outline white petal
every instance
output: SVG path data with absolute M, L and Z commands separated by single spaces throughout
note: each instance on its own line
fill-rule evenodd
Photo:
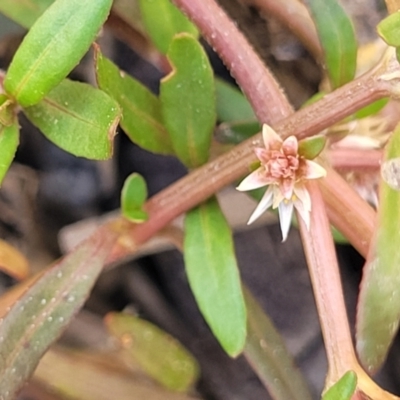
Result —
M 303 184 L 299 184 L 294 186 L 294 194 L 298 197 L 299 201 L 303 203 L 305 210 L 311 211 L 311 199 L 308 191 Z
M 308 231 L 310 227 L 310 211 L 305 208 L 303 203 L 299 202 L 301 201 L 296 201 L 295 203 L 294 201 L 294 206 L 298 212 L 300 216 L 303 220 L 307 228 Z
M 304 178 L 309 179 L 315 179 L 319 178 L 327 176 L 326 175 L 326 171 L 322 166 L 317 163 L 310 160 L 306 160 L 306 162 L 307 170 L 305 175 Z
M 284 197 L 278 185 L 270 185 L 274 187 L 273 188 L 274 193 L 273 196 L 273 204 L 272 206 L 275 210 L 284 199 Z
M 271 207 L 272 203 L 273 195 L 273 190 L 271 186 L 267 189 L 261 200 L 252 214 L 247 224 L 249 224 L 248 225 L 252 223 L 264 213 L 267 209 Z
M 263 128 L 262 133 L 264 144 L 267 149 L 269 148 L 269 144 L 275 142 L 277 142 L 282 143 L 282 139 L 280 137 L 269 125 L 265 124 L 263 124 Z
M 296 156 L 298 152 L 298 141 L 296 137 L 294 136 L 289 136 L 283 141 L 282 148 L 283 152 L 287 155 L 291 155 Z
M 280 224 L 283 240 L 282 238 L 282 242 L 286 241 L 290 227 L 292 218 L 293 208 L 293 204 L 291 201 L 286 203 L 287 202 L 282 201 L 279 205 L 279 212 Z
M 265 186 L 270 183 L 270 179 L 265 177 L 263 173 L 265 171 L 264 167 L 260 167 L 245 178 L 243 180 L 236 189 L 240 191 L 246 191 L 256 189 Z

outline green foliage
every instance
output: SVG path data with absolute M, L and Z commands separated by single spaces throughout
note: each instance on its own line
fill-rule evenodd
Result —
M 216 119 L 215 108 L 215 96 L 213 72 L 204 50 L 195 38 L 187 34 L 179 34 L 173 39 L 167 55 L 173 67 L 173 71 L 161 81 L 160 97 L 162 105 L 162 112 L 165 124 L 170 134 L 174 149 L 179 159 L 189 168 L 195 168 L 205 163 L 209 156 L 209 149 Z
M 299 142 L 299 147 L 298 151 L 300 155 L 305 157 L 307 159 L 311 160 L 315 158 L 321 153 L 324 148 L 326 144 L 326 137 L 320 136 L 316 136 L 311 138 L 303 140 Z
M 327 392 L 323 395 L 322 400 L 351 400 L 352 397 L 356 389 L 357 383 L 357 377 L 356 373 L 352 371 L 348 371 L 345 375 L 331 387 L 329 388 Z
M 257 120 L 251 105 L 241 91 L 232 85 L 220 79 L 215 78 L 216 104 L 217 120 L 223 123 L 218 126 L 216 134 L 216 138 L 223 143 L 237 144 L 261 131 L 261 126 Z
M 400 217 L 400 126 L 397 127 L 386 148 L 386 154 L 382 166 L 382 179 L 380 187 L 378 216 L 375 237 L 371 245 L 370 254 L 364 268 L 364 276 L 361 284 L 357 315 L 356 345 L 360 360 L 369 372 L 377 370 L 382 364 L 399 326 L 400 314 L 400 253 L 398 248 L 400 241 L 399 221 Z
M 43 13 L 55 0 L 0 0 L 0 12 L 2 13 L 12 20 L 19 24 L 25 28 L 29 29 L 35 22 Z
M 16 152 L 19 142 L 19 127 L 18 122 L 14 122 L 11 126 L 6 126 L 0 125 L 0 186 L 5 175 L 9 168 Z
M 171 390 L 182 392 L 187 392 L 199 378 L 199 366 L 193 356 L 174 338 L 153 324 L 138 317 L 121 313 L 111 313 L 107 315 L 105 320 L 110 333 L 121 341 L 126 359 L 138 364 L 151 377 L 162 385 Z
M 295 366 L 292 358 L 286 347 L 282 338 L 270 319 L 264 312 L 261 307 L 248 289 L 244 288 L 244 292 L 247 309 L 247 327 L 248 333 L 244 350 L 246 357 L 256 368 L 259 377 L 267 388 L 273 399 L 278 400 L 311 400 L 312 397 L 303 378 Z
M 309 5 L 325 55 L 325 62 L 329 77 L 333 88 L 339 87 L 353 79 L 356 71 L 357 51 L 357 44 L 353 26 L 349 18 L 337 0 L 310 0 Z
M 147 198 L 147 186 L 145 181 L 143 177 L 137 173 L 133 173 L 125 180 L 123 188 L 121 194 L 121 208 L 123 216 L 133 222 L 144 222 L 148 217 L 147 213 L 143 209 L 144 202 Z
M 260 132 L 261 128 L 260 124 L 255 121 L 253 122 L 227 122 L 220 124 L 217 128 L 215 135 L 217 140 L 222 143 L 238 144 L 254 135 L 259 132 Z
M 389 100 L 389 98 L 383 98 L 381 99 L 376 101 L 362 108 L 358 111 L 355 113 L 355 117 L 359 119 L 367 117 L 378 113 L 382 108 L 386 106 Z
M 43 132 L 47 138 L 63 149 L 77 156 L 102 160 L 111 157 L 113 149 L 113 140 L 120 116 L 120 110 L 118 104 L 104 92 L 84 83 L 76 82 L 65 79 L 44 98 L 39 104 L 24 109 L 25 113 L 31 122 Z
M 378 24 L 377 29 L 378 33 L 382 38 L 388 45 L 396 47 L 400 47 L 400 12 L 396 12 L 391 14 L 384 19 Z
M 256 117 L 252 108 L 249 102 L 240 90 L 219 78 L 215 78 L 216 104 L 216 108 L 218 120 L 222 122 L 251 122 L 249 121 L 256 122 Z
M 239 273 L 235 256 L 231 231 L 229 226 L 219 207 L 218 203 L 214 197 L 207 202 L 190 211 L 185 217 L 184 259 L 190 286 L 202 313 L 214 334 L 226 352 L 233 357 L 238 355 L 244 348 L 246 336 L 246 311 L 240 281 Z
M 198 36 L 198 29 L 172 4 L 170 0 L 139 0 L 140 9 L 143 23 L 145 26 L 148 34 L 157 48 L 164 54 L 167 54 L 169 46 L 176 34 L 185 32 L 197 38 Z
M 0 125 L 9 126 L 13 124 L 15 120 L 15 104 L 9 99 L 7 95 L 3 94 L 0 94 Z
M 4 83 L 4 88 L 20 105 L 27 107 L 36 104 L 53 88 L 60 83 L 77 64 L 86 52 L 106 18 L 112 5 L 112 0 L 61 0 L 57 0 L 42 14 L 25 37 L 10 65 Z
M 101 54 L 97 47 L 96 54 L 96 67 L 97 79 L 99 87 L 115 99 L 121 107 L 122 111 L 122 116 L 121 125 L 124 130 L 132 141 L 141 147 L 152 152 L 162 154 L 174 154 L 170 138 L 163 124 L 161 112 L 161 104 L 158 98 L 139 82 L 118 69 L 114 64 Z
M 47 349 L 60 335 L 70 320 L 81 307 L 100 272 L 116 240 L 116 235 L 100 231 L 95 235 L 84 242 L 72 253 L 54 265 L 40 276 L 4 317 L 0 326 L 0 336 L 1 340 L 0 353 L 0 398 L 7 400 L 14 399 L 17 391 L 34 370 L 40 358 Z

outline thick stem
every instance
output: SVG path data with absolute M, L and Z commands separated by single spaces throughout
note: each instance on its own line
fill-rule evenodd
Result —
M 379 170 L 383 155 L 382 150 L 371 150 L 348 148 L 338 148 L 336 149 L 330 149 L 328 155 L 330 165 L 335 169 L 348 171 L 369 172 L 377 172 Z
M 370 242 L 372 237 L 376 215 L 375 210 L 352 189 L 348 185 L 341 176 L 332 169 L 328 169 L 326 178 L 319 181 L 320 186 L 327 210 L 330 221 L 350 242 L 365 259 L 367 256 Z M 346 196 L 342 195 L 346 192 Z
M 298 217 L 301 236 L 316 300 L 317 307 L 326 349 L 329 366 L 329 371 L 326 383 L 328 387 L 339 379 L 349 370 L 354 370 L 357 363 L 353 347 L 343 295 L 341 280 L 329 224 L 323 200 L 317 182 L 309 181 L 307 186 L 312 202 L 311 218 L 309 231 L 302 219 Z

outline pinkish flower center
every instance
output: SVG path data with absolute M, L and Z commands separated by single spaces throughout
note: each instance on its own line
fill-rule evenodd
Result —
M 277 180 L 282 179 L 289 179 L 294 180 L 296 177 L 296 173 L 299 168 L 299 161 L 298 156 L 287 155 L 279 151 L 274 150 L 270 152 L 268 161 L 263 165 L 265 166 L 267 175 Z

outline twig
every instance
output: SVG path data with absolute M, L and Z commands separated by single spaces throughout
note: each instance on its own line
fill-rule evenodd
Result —
M 327 388 L 341 378 L 347 371 L 355 369 L 357 364 L 348 323 L 337 259 L 323 200 L 317 183 L 310 181 L 307 186 L 312 202 L 310 232 L 301 218 L 299 218 L 299 226 L 310 275 L 314 291 L 324 339 L 328 359 L 329 369 L 326 382 Z

